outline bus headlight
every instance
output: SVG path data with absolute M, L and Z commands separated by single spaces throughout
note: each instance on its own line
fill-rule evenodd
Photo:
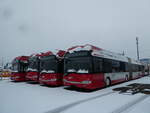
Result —
M 92 82 L 88 80 L 86 81 L 85 81 L 80 82 L 84 84 L 88 84 L 92 83 Z

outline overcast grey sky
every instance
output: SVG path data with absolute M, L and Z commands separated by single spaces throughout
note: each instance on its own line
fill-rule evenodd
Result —
M 41 52 L 49 50 L 60 49 L 66 49 L 71 46 L 75 45 L 86 44 L 92 44 L 99 47 L 116 52 L 120 53 L 124 50 L 126 55 L 133 58 L 136 58 L 136 50 L 135 37 L 138 36 L 140 43 L 140 57 L 150 57 L 150 0 L 0 0 L 0 62 L 2 58 L 6 61 L 10 61 L 16 56 L 25 55 L 29 55 L 36 52 Z

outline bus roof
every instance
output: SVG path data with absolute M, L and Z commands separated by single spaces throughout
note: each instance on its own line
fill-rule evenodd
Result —
M 12 63 L 18 61 L 25 62 L 23 63 L 28 63 L 29 56 L 19 56 L 15 58 L 12 62 Z
M 29 59 L 29 56 L 19 56 L 15 58 L 15 60 L 26 61 Z
M 111 59 L 119 61 L 128 62 L 129 62 L 129 58 L 131 62 L 131 63 L 136 64 L 137 64 L 141 65 L 140 61 L 135 60 L 127 57 L 121 54 L 113 52 L 100 48 L 97 47 L 89 44 L 85 44 L 87 45 L 76 46 L 69 48 L 67 52 L 72 53 L 76 51 L 92 51 L 92 56 L 95 56 L 103 58 Z
M 61 50 L 57 50 L 53 52 L 49 51 L 44 53 L 41 53 L 41 56 L 46 56 L 55 55 L 55 56 L 60 58 L 64 57 L 64 56 L 66 52 L 67 51 Z

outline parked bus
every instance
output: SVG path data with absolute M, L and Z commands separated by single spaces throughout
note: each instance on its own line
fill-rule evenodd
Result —
M 144 67 L 145 75 L 149 75 L 150 73 L 150 64 L 144 64 L 145 69 Z
M 53 53 L 49 51 L 50 52 L 44 53 L 42 54 L 41 61 L 41 72 L 39 80 L 40 83 L 43 84 L 53 86 L 58 86 L 63 85 L 63 72 L 64 60 L 63 60 L 65 53 L 65 51 L 60 50 L 55 54 Z
M 39 81 L 40 69 L 40 60 L 41 54 L 34 54 L 32 55 L 31 55 L 29 59 L 29 63 L 27 71 L 26 79 L 30 81 L 33 81 L 38 82 Z
M 12 69 L 11 76 L 11 80 L 16 81 L 24 81 L 27 79 L 25 79 L 27 67 L 28 65 L 28 61 L 29 57 L 27 56 L 18 56 L 20 57 L 16 57 L 12 62 Z
M 145 68 L 145 74 L 148 75 L 150 74 L 150 59 L 148 58 L 144 58 L 139 60 L 144 64 Z
M 124 56 L 120 54 L 115 53 L 87 44 L 88 45 L 80 46 L 76 46 L 68 49 L 64 59 L 64 78 L 63 76 L 64 85 L 69 86 L 73 86 L 85 89 L 95 89 L 100 88 L 121 82 L 126 81 L 133 79 L 135 79 L 141 77 L 145 74 L 144 71 L 144 67 L 140 62 Z

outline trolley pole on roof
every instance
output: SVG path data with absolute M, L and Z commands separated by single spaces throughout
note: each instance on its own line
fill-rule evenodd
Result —
M 136 37 L 136 41 L 137 49 L 137 60 L 139 60 L 139 41 L 138 37 Z

